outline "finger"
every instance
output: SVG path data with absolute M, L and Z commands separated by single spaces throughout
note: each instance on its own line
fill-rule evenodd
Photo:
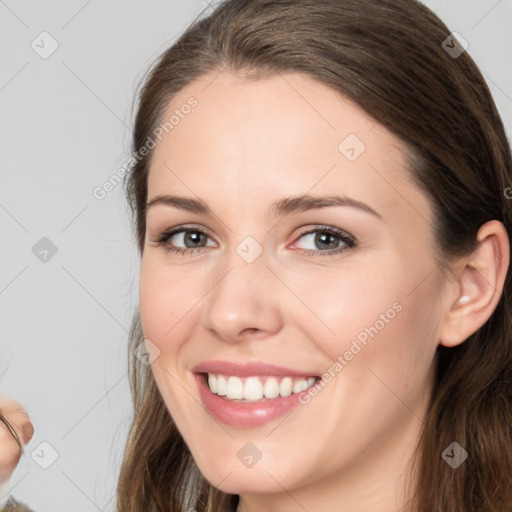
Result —
M 5 418 L 14 430 L 23 444 L 27 444 L 32 439 L 34 432 L 34 427 L 27 412 L 19 403 L 9 399 L 1 398 L 0 401 L 0 410 Z
M 7 481 L 20 459 L 21 453 L 19 446 L 10 429 L 3 421 L 0 421 L 0 482 Z

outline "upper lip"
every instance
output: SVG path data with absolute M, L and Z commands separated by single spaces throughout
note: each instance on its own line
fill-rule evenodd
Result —
M 192 371 L 196 373 L 208 373 L 242 377 L 257 376 L 279 376 L 308 377 L 317 376 L 315 372 L 301 371 L 273 364 L 261 362 L 247 362 L 243 364 L 227 361 L 213 360 L 211 361 L 205 361 L 195 366 Z

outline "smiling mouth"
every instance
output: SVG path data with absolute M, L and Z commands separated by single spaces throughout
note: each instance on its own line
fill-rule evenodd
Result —
M 321 378 L 317 376 L 305 377 L 277 376 L 256 376 L 242 377 L 210 373 L 201 373 L 202 376 L 211 393 L 216 395 L 228 401 L 246 403 L 255 402 L 262 402 L 279 398 L 283 398 L 300 393 L 315 385 Z

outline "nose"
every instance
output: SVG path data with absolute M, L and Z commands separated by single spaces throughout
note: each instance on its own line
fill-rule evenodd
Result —
M 223 341 L 234 343 L 249 338 L 267 337 L 276 333 L 282 328 L 282 318 L 279 288 L 282 284 L 268 267 L 263 252 L 252 264 L 245 261 L 234 251 L 217 269 L 219 273 L 211 290 L 204 299 L 203 310 L 201 320 L 202 326 Z

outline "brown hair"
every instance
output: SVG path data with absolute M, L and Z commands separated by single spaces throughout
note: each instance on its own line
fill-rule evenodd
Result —
M 512 240 L 511 205 L 503 193 L 512 180 L 511 155 L 503 125 L 485 81 L 467 51 L 454 59 L 441 45 L 451 32 L 430 10 L 416 0 L 226 0 L 217 5 L 212 13 L 200 16 L 160 58 L 145 80 L 140 96 L 133 134 L 133 151 L 138 151 L 157 127 L 170 101 L 183 87 L 203 74 L 228 69 L 248 80 L 289 72 L 300 72 L 330 87 L 352 100 L 405 143 L 411 163 L 411 176 L 429 199 L 435 211 L 434 229 L 440 268 L 446 271 L 454 257 L 471 254 L 479 227 L 492 218 L 501 221 Z M 416 454 L 418 485 L 409 509 L 420 512 L 457 511 L 503 512 L 512 510 L 512 355 L 511 274 L 509 270 L 500 301 L 488 321 L 462 344 L 453 348 L 439 346 L 436 355 L 436 379 Z M 224 493 L 210 485 L 199 472 L 158 391 L 149 366 L 143 366 L 133 355 L 129 360 L 134 413 L 118 484 L 119 512 L 181 511 L 193 506 L 198 512 L 235 510 L 239 496 Z M 145 212 L 150 155 L 137 161 L 127 176 L 126 189 L 134 220 L 139 251 L 144 252 Z M 455 440 L 470 454 L 467 460 L 455 470 L 442 459 L 441 453 Z M 130 332 L 130 355 L 144 337 L 137 312 Z

